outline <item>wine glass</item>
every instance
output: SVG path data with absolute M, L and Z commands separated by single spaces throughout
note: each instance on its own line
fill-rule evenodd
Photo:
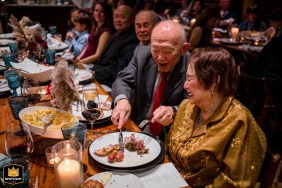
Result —
M 84 90 L 83 93 L 83 98 L 81 106 L 82 110 L 82 115 L 86 120 L 90 122 L 91 126 L 91 130 L 93 130 L 93 126 L 95 121 L 101 114 L 101 106 L 98 93 L 97 92 L 97 88 L 93 88 L 95 89 L 88 90 Z
M 34 148 L 34 145 L 31 133 L 29 129 L 28 125 L 22 122 L 20 127 L 18 121 L 13 121 L 8 127 L 7 125 L 5 144 L 6 152 L 8 156 L 12 157 L 20 154 L 21 155 L 28 155 L 32 153 Z
M 32 79 L 26 79 L 23 81 L 22 88 L 22 94 L 28 98 L 30 104 L 35 105 L 36 105 L 39 100 L 40 102 L 41 97 L 41 93 L 38 80 Z
M 13 90 L 13 95 L 17 95 L 17 91 L 16 90 L 20 85 L 20 73 L 16 70 L 8 70 L 4 72 L 5 77 L 8 82 L 8 84 L 9 88 Z

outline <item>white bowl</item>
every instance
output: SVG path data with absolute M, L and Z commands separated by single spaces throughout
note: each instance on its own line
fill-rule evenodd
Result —
M 74 118 L 74 122 L 79 122 L 79 121 L 76 117 L 69 113 L 65 111 L 57 109 L 52 107 L 42 106 L 32 106 L 34 107 L 29 107 L 24 109 L 20 111 L 19 116 L 22 122 L 26 123 L 29 127 L 31 132 L 35 134 L 40 135 L 44 137 L 58 139 L 63 139 L 63 135 L 62 134 L 61 129 L 55 129 L 57 130 L 52 129 L 52 125 L 49 127 L 47 129 L 45 133 L 46 134 L 42 134 L 43 130 L 43 127 L 34 126 L 34 125 L 28 123 L 22 119 L 23 115 L 28 114 L 34 113 L 39 109 L 53 109 L 58 111 L 61 112 L 69 114 Z
M 39 64 L 32 61 L 27 58 L 26 58 L 20 63 L 15 63 L 11 62 L 11 65 L 15 68 L 21 70 L 21 75 L 29 79 L 35 79 L 42 83 L 42 82 L 46 82 L 50 80 L 51 80 L 51 74 L 54 67 L 49 67 L 42 65 Z

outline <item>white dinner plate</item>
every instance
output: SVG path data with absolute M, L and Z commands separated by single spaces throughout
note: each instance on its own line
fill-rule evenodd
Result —
M 108 118 L 112 115 L 112 110 L 107 109 L 108 104 L 109 105 L 111 105 L 111 102 L 105 100 L 109 97 L 104 95 L 99 95 L 99 98 L 101 103 L 101 107 L 103 110 L 103 114 L 95 121 L 103 121 Z M 88 121 L 82 116 L 81 107 L 79 106 L 77 111 L 77 103 L 75 103 L 77 102 L 73 103 L 72 108 L 72 114 L 77 117 L 80 121 Z M 104 106 L 105 103 L 107 106 Z
M 57 51 L 56 56 L 62 56 L 60 57 L 67 61 L 70 60 L 72 60 L 74 58 L 74 54 L 69 52 L 58 52 Z
M 161 151 L 161 148 L 159 143 L 153 138 L 147 135 L 142 133 L 132 132 L 123 132 L 123 138 L 131 136 L 131 134 L 135 134 L 135 137 L 139 140 L 143 140 L 144 142 L 145 148 L 149 148 L 149 152 L 145 154 L 139 155 L 138 155 L 136 151 L 130 151 L 125 148 L 124 151 L 124 156 L 123 161 L 119 162 L 110 163 L 107 159 L 109 157 L 105 156 L 98 156 L 94 154 L 95 151 L 100 149 L 104 147 L 108 147 L 111 144 L 116 144 L 120 143 L 118 141 L 119 133 L 115 132 L 117 133 L 111 133 L 100 137 L 93 141 L 89 148 L 89 152 L 91 156 L 95 161 L 104 165 L 105 165 L 117 168 L 122 168 L 137 167 L 148 163 L 152 161 L 158 157 Z
M 0 93 L 5 92 L 10 90 L 10 88 L 8 86 L 7 80 L 5 79 L 0 79 Z
M 4 34 L 0 34 L 0 38 L 3 39 L 8 39 L 15 38 L 15 34 L 13 33 L 2 33 Z
M 145 186 L 143 182 L 135 175 L 129 173 L 117 172 L 111 171 L 108 173 L 112 173 L 112 177 L 111 177 L 110 181 L 105 184 L 104 185 L 105 188 L 145 188 Z M 94 175 L 86 180 L 87 181 L 92 179 L 93 180 L 97 180 L 102 183 L 100 179 L 101 177 L 105 172 L 101 173 Z
M 48 49 L 63 50 L 67 48 L 69 46 L 63 42 L 59 41 L 56 39 L 52 37 L 48 37 L 47 42 Z
M 222 38 L 221 37 L 220 42 L 228 44 L 240 44 L 240 41 L 236 40 L 232 40 L 231 38 Z
M 6 39 L 0 39 L 0 46 L 6 46 L 10 43 L 15 41 L 14 40 Z
M 0 65 L 3 65 L 1 66 L 0 67 L 0 71 L 3 70 L 7 70 L 7 68 L 5 67 L 1 67 L 4 66 L 5 66 L 5 64 L 3 60 L 1 58 L 0 63 Z
M 77 82 L 80 82 L 85 81 L 91 78 L 92 78 L 93 74 L 88 70 L 85 70 L 75 69 L 76 79 Z

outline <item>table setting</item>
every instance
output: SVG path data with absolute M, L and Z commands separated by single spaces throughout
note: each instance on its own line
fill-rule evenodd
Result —
M 61 43 L 54 43 L 53 35 L 48 37 L 47 46 L 55 49 L 52 57 L 59 56 L 64 59 L 47 63 L 43 63 L 27 56 L 18 62 L 13 61 L 9 62 L 11 66 L 6 70 L 0 80 L 0 92 L 12 92 L 9 97 L 0 99 L 4 101 L 10 108 L 4 112 L 8 114 L 0 117 L 2 123 L 6 117 L 5 122 L 0 124 L 0 128 L 5 131 L 0 136 L 1 141 L 0 153 L 8 155 L 0 160 L 0 169 L 21 169 L 23 173 L 11 175 L 2 170 L 0 175 L 4 178 L 0 182 L 6 187 L 46 187 L 77 188 L 94 182 L 99 183 L 104 187 L 140 187 L 144 188 L 151 187 L 151 184 L 146 183 L 148 175 L 152 176 L 153 172 L 160 171 L 155 176 L 162 174 L 167 174 L 166 170 L 170 169 L 174 176 L 171 180 L 179 187 L 188 186 L 174 167 L 157 166 L 167 162 L 164 143 L 144 133 L 129 119 L 120 131 L 111 121 L 111 98 L 96 80 L 91 70 L 81 70 L 72 65 L 68 64 L 67 60 L 72 59 L 72 54 L 65 52 L 58 52 L 62 49 Z M 103 156 L 95 155 L 105 147 L 111 147 L 111 152 Z M 23 180 L 20 184 L 15 184 L 16 178 Z M 119 149 L 112 150 L 113 144 Z M 43 52 L 45 48 L 43 44 L 40 48 Z M 33 100 L 32 95 L 40 97 Z M 40 24 L 31 29 L 40 28 Z M 9 177 L 14 182 L 8 181 Z M 156 183 L 153 187 L 159 187 Z M 18 128 L 13 130 L 12 126 Z M 16 137 L 22 138 L 12 140 Z

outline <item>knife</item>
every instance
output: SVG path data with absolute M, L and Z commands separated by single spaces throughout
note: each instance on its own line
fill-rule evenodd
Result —
M 119 143 L 120 149 L 123 153 L 124 151 L 124 147 L 123 138 L 122 129 L 120 129 L 119 136 Z

